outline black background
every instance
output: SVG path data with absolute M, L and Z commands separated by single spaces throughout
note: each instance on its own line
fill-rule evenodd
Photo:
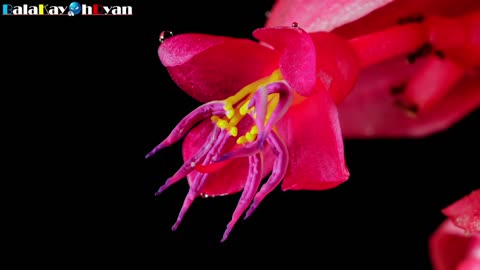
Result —
M 131 5 L 135 15 L 122 17 L 108 16 L 44 17 L 14 16 L 1 18 L 2 64 L 2 132 L 6 161 L 4 171 L 14 170 L 3 179 L 3 222 L 6 228 L 3 242 L 14 256 L 16 265 L 30 264 L 54 267 L 92 266 L 171 269 L 171 264 L 191 264 L 209 268 L 247 265 L 295 263 L 299 269 L 304 265 L 324 269 L 383 269 L 391 268 L 430 269 L 427 240 L 429 236 L 444 218 L 439 210 L 478 187 L 479 112 L 473 113 L 447 131 L 423 139 L 409 140 L 346 140 L 345 150 L 351 178 L 336 189 L 325 191 L 273 191 L 248 220 L 240 220 L 225 243 L 219 242 L 240 195 L 196 200 L 176 232 L 170 231 L 188 189 L 186 180 L 176 184 L 157 198 L 152 194 L 181 164 L 181 143 L 176 144 L 147 160 L 143 157 L 165 137 L 179 120 L 199 104 L 184 93 L 172 82 L 157 56 L 158 36 L 162 30 L 172 30 L 174 34 L 192 32 L 251 38 L 251 31 L 262 26 L 273 1 L 244 1 L 217 3 L 205 1 L 186 2 L 136 1 L 100 1 L 102 5 Z

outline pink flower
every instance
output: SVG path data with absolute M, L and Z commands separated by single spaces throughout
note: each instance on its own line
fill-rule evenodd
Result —
M 331 31 L 348 40 L 358 55 L 362 69 L 358 81 L 351 95 L 338 107 L 343 136 L 347 138 L 402 137 L 421 137 L 446 129 L 480 106 L 480 79 L 477 68 L 480 63 L 480 43 L 477 38 L 480 33 L 480 0 L 379 0 L 371 1 L 349 0 L 302 0 L 298 1 L 278 0 L 274 6 L 267 21 L 266 26 L 286 25 L 293 20 L 308 32 Z
M 266 195 L 282 182 L 282 190 L 298 190 L 302 189 L 319 190 L 333 188 L 348 179 L 349 173 L 344 160 L 343 146 L 336 106 L 352 89 L 358 74 L 358 64 L 351 48 L 345 41 L 332 34 L 322 32 L 309 34 L 295 25 L 291 27 L 262 28 L 254 31 L 253 36 L 262 42 L 260 44 L 251 40 L 201 34 L 181 34 L 165 40 L 160 46 L 158 52 L 161 61 L 179 87 L 194 98 L 205 103 L 185 117 L 173 130 L 168 137 L 150 152 L 147 157 L 185 137 L 183 144 L 184 165 L 158 190 L 157 195 L 186 176 L 190 187 L 177 220 L 172 229 L 176 229 L 185 213 L 195 198 L 199 196 L 208 197 L 231 194 L 243 190 L 242 195 L 224 234 L 222 241 L 226 239 L 234 225 L 248 207 L 247 216 L 256 208 Z M 262 179 L 270 174 L 269 178 L 259 190 Z
M 432 265 L 435 270 L 475 270 L 480 269 L 480 189 L 474 191 L 441 211 L 448 217 L 432 235 L 429 242 L 430 254 Z

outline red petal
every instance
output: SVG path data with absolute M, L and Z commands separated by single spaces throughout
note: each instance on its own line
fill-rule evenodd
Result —
M 468 233 L 476 232 L 480 234 L 480 189 L 479 189 L 472 192 L 468 195 L 462 198 L 446 208 L 441 211 L 454 223 L 454 224 L 460 228 L 464 229 Z
M 412 117 L 403 109 L 394 105 L 397 97 L 391 93 L 391 89 L 404 84 L 421 65 L 423 61 L 418 61 L 413 65 L 407 63 L 405 59 L 401 58 L 367 68 L 361 72 L 357 85 L 352 92 L 338 107 L 343 136 L 347 138 L 423 137 L 446 129 L 480 106 L 480 78 L 470 77 L 460 82 L 456 87 L 451 90 L 447 96 L 428 112 Z
M 197 100 L 203 102 L 220 99 L 224 99 L 232 95 L 248 84 L 268 75 L 278 68 L 278 54 L 272 50 L 251 40 L 199 34 L 182 34 L 166 39 L 157 51 L 161 61 L 167 68 L 172 78 L 180 88 Z
M 206 182 L 201 191 L 202 194 L 210 196 L 214 196 L 231 194 L 242 190 L 247 179 L 248 171 L 248 158 L 236 158 L 224 163 L 212 172 L 208 174 Z M 183 154 L 184 160 L 187 160 L 195 154 L 197 150 L 201 147 L 208 137 L 212 128 L 212 124 L 210 120 L 206 120 L 200 124 L 189 132 L 185 138 L 183 144 Z M 264 154 L 264 176 L 270 172 L 273 166 L 273 153 L 267 148 Z M 228 151 L 235 144 L 236 138 L 232 137 L 224 147 L 223 152 Z M 242 121 L 238 127 L 241 135 L 242 133 L 251 122 Z M 197 171 L 194 171 L 187 176 L 190 185 L 198 172 Z M 206 166 L 205 167 L 210 169 L 214 167 Z
M 280 64 L 280 69 L 284 78 L 296 92 L 303 96 L 310 96 L 313 92 L 316 79 L 315 47 L 310 37 L 306 32 L 299 28 L 291 27 L 278 27 L 274 28 L 262 28 L 258 29 L 253 32 L 254 37 L 272 46 L 281 53 Z
M 453 224 L 450 220 L 445 220 L 432 235 L 429 240 L 429 249 L 431 262 L 434 270 L 471 270 L 476 269 L 480 266 L 478 258 L 474 258 L 478 256 L 478 249 L 480 249 L 480 236 L 479 234 L 467 236 L 464 231 Z M 473 264 L 474 268 L 461 268 L 463 267 L 472 266 Z
M 318 32 L 310 34 L 313 42 L 314 42 L 316 49 L 316 66 L 318 77 L 325 78 L 324 75 L 328 75 L 328 79 L 323 81 L 324 86 L 328 90 L 334 101 L 338 104 L 350 93 L 356 83 L 359 73 L 359 65 L 358 60 L 351 46 L 343 39 L 333 34 L 326 32 Z
M 348 179 L 349 173 L 344 160 L 343 143 L 335 105 L 326 91 L 320 90 L 313 96 L 305 99 L 302 102 L 291 107 L 287 113 L 277 125 L 280 133 L 287 143 L 290 159 L 287 174 L 282 184 L 282 190 L 298 190 L 302 189 L 315 190 L 322 190 L 332 188 L 338 185 Z
M 278 0 L 274 5 L 266 24 L 267 27 L 282 26 L 287 26 L 294 22 L 298 22 L 300 27 L 309 32 L 324 31 L 329 31 L 337 27 L 357 19 L 367 14 L 376 9 L 385 5 L 394 0 L 371 0 L 367 1 L 351 0 Z

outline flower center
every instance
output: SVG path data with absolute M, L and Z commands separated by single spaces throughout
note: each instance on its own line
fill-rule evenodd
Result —
M 228 130 L 231 136 L 236 137 L 238 136 L 238 130 L 237 126 L 242 119 L 248 114 L 250 113 L 255 120 L 262 116 L 256 114 L 256 106 L 254 104 L 258 89 L 265 87 L 274 82 L 281 81 L 283 78 L 280 71 L 276 70 L 269 76 L 254 82 L 246 86 L 234 95 L 224 100 L 225 104 L 224 108 L 225 110 L 225 116 L 221 117 L 217 116 L 212 116 L 211 119 L 219 128 Z M 268 95 L 266 104 L 267 110 L 265 113 L 265 121 L 269 120 L 273 112 L 278 105 L 279 97 L 279 93 L 272 93 Z M 259 130 L 258 126 L 254 124 L 251 129 L 237 139 L 237 144 L 245 144 L 249 142 L 253 142 L 257 137 Z M 261 106 L 265 104 L 260 104 Z
M 285 114 L 292 104 L 294 97 L 294 92 L 284 79 L 280 71 L 276 70 L 269 76 L 247 85 L 234 95 L 222 101 L 212 101 L 202 105 L 183 118 L 172 131 L 169 136 L 150 152 L 146 157 L 150 156 L 165 147 L 169 146 L 179 140 L 199 122 L 209 118 L 213 123 L 211 131 L 203 145 L 197 149 L 195 154 L 187 158 L 181 168 L 160 187 L 156 194 L 162 193 L 165 189 L 187 176 L 191 177 L 190 188 L 179 214 L 177 220 L 171 229 L 176 229 L 194 199 L 200 195 L 209 196 L 211 194 L 201 194 L 210 173 L 220 170 L 234 158 L 248 157 L 248 173 L 240 200 L 227 227 L 223 240 L 225 240 L 236 222 L 250 205 L 247 215 L 248 217 L 267 194 L 271 192 L 284 179 L 288 165 L 288 150 L 285 143 L 280 136 L 274 129 L 276 124 Z M 263 177 L 271 172 L 264 172 L 263 158 L 265 143 L 268 143 L 275 158 L 270 176 L 260 190 L 258 190 Z M 237 137 L 235 145 L 229 152 L 224 151 L 230 137 Z M 239 128 L 240 124 L 245 117 L 250 117 L 247 128 Z M 234 192 L 230 190 L 224 193 Z

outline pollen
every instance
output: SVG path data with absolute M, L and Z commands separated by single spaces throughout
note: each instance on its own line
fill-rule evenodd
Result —
M 255 140 L 256 136 L 256 135 L 251 133 L 247 133 L 245 136 L 248 142 L 251 142 Z
M 271 75 L 254 82 L 246 86 L 234 95 L 224 100 L 224 116 L 212 116 L 211 121 L 218 127 L 222 129 L 226 129 L 232 137 L 237 137 L 239 131 L 237 125 L 247 114 L 251 113 L 253 118 L 256 118 L 255 106 L 249 107 L 255 92 L 261 87 L 268 85 L 274 81 L 281 80 L 282 76 L 280 71 L 276 70 Z M 254 124 L 250 131 L 245 133 L 237 139 L 237 144 L 244 144 L 255 141 L 259 132 L 257 126 Z M 270 116 L 277 106 L 279 98 L 279 94 L 272 94 L 268 96 L 268 104 L 266 117 L 265 121 L 267 122 Z
M 236 137 L 238 134 L 238 128 L 236 127 L 231 127 L 229 131 L 230 135 L 234 137 Z
M 239 111 L 240 115 L 244 116 L 245 115 L 247 114 L 249 110 L 247 101 L 246 103 L 241 106 Z M 252 109 L 255 107 L 251 108 Z
M 226 120 L 222 119 L 219 119 L 217 122 L 217 126 L 223 129 L 227 128 L 229 125 L 229 124 Z
M 238 138 L 236 142 L 238 144 L 244 144 L 248 142 L 245 136 L 242 136 Z

